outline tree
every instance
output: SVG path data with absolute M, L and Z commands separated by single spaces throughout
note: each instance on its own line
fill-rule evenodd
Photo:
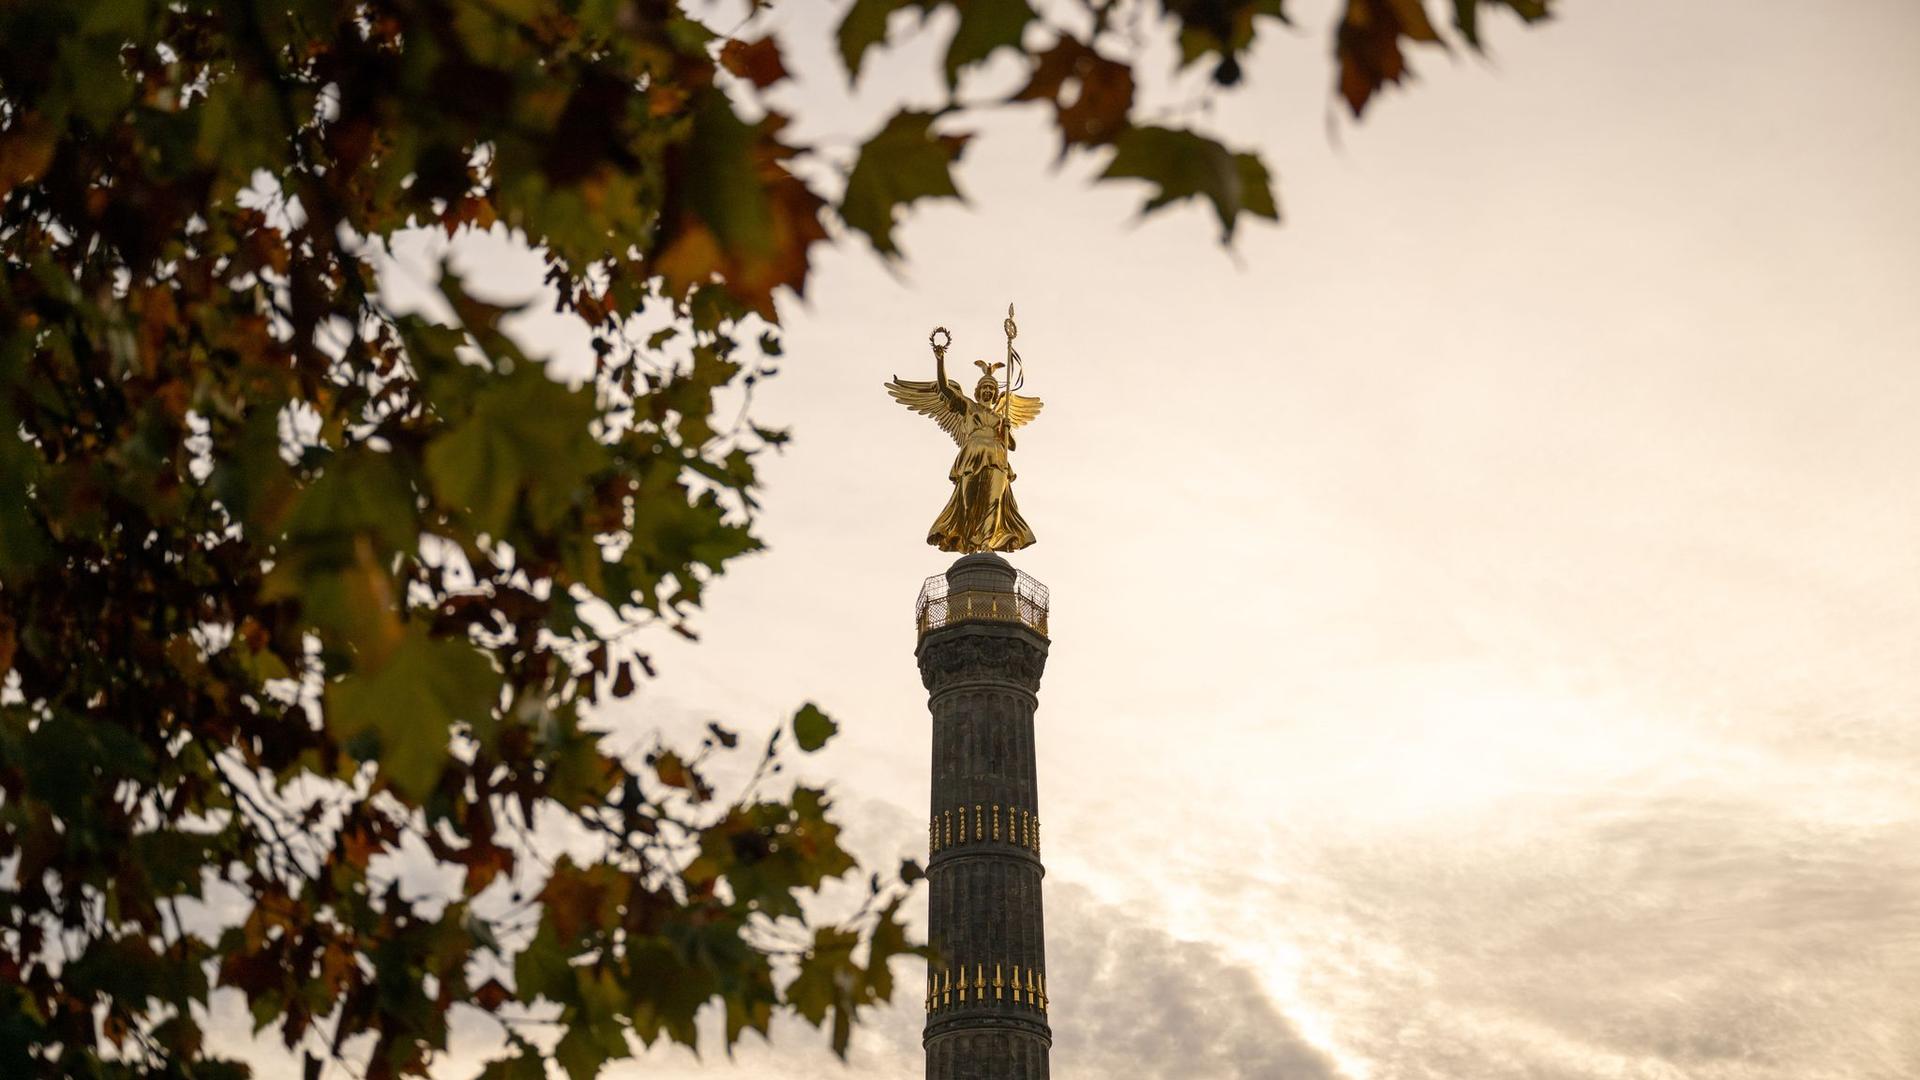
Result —
M 727 1046 L 787 1009 L 823 1026 L 842 1052 L 860 1010 L 892 995 L 891 959 L 910 952 L 900 908 L 919 869 L 870 875 L 869 904 L 845 924 L 809 920 L 799 901 L 829 878 L 855 873 L 821 790 L 773 785 L 788 743 L 807 753 L 833 735 L 834 723 L 809 704 L 766 744 L 751 782 L 722 794 L 707 778 L 715 755 L 745 754 L 735 732 L 715 724 L 702 744 L 615 755 L 583 721 L 594 704 L 632 693 L 645 632 L 681 632 L 726 563 L 754 549 L 755 456 L 785 435 L 716 416 L 716 396 L 750 391 L 778 357 L 776 293 L 803 290 L 813 248 L 839 221 L 891 259 L 903 206 L 950 195 L 970 106 L 895 113 L 858 151 L 835 203 L 795 173 L 799 161 L 837 164 L 825 149 L 792 143 L 760 95 L 788 77 L 775 39 L 721 35 L 667 0 L 43 1 L 0 11 L 0 906 L 0 1070 L 7 1074 L 239 1076 L 202 1049 L 203 1008 L 214 987 L 231 987 L 317 1071 L 329 1057 L 352 1058 L 372 1077 L 422 1072 L 445 1045 L 453 1006 L 491 1013 L 511 1045 L 489 1075 L 540 1076 L 549 1057 L 577 1078 L 662 1036 L 694 1044 L 696 1010 L 719 1003 Z M 1043 19 L 1025 0 L 854 0 L 837 32 L 850 77 L 906 9 L 957 14 L 943 60 L 950 88 L 990 55 L 1017 55 L 1029 74 L 1014 99 L 1052 110 L 1064 152 L 1106 154 L 1106 178 L 1147 182 L 1147 209 L 1204 197 L 1229 238 L 1242 216 L 1277 217 L 1269 174 L 1255 154 L 1136 117 L 1133 25 L 1156 11 L 1116 0 L 1080 0 Z M 499 223 L 542 252 L 561 306 L 593 330 L 594 369 L 578 386 L 553 378 L 500 330 L 505 311 L 440 278 L 452 325 L 384 307 L 375 270 L 390 238 L 407 228 L 486 229 Z M 1346 0 L 1334 36 L 1339 92 L 1355 114 L 1406 72 L 1405 43 L 1442 40 L 1419 0 Z M 1224 88 L 1281 0 L 1166 0 L 1162 27 Z M 450 895 L 404 890 L 395 869 L 403 855 L 457 870 Z M 544 859 L 536 828 L 591 842 L 591 857 Z M 1458 39 L 1477 45 L 1479 0 L 1453 0 Z M 1526 21 L 1545 16 L 1546 0 L 1497 0 Z

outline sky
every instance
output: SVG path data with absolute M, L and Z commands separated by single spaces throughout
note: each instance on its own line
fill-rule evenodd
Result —
M 854 239 L 820 249 L 806 297 L 782 301 L 788 363 L 756 397 L 759 420 L 792 427 L 794 443 L 764 465 L 764 554 L 739 561 L 710 592 L 698 645 L 653 642 L 659 677 L 602 720 L 624 740 L 696 731 L 708 719 L 765 732 L 810 699 L 840 720 L 841 734 L 804 772 L 831 785 L 857 854 L 880 865 L 924 853 L 930 727 L 913 656 L 912 599 L 950 560 L 922 542 L 946 495 L 951 443 L 880 390 L 890 376 L 930 378 L 929 329 L 951 327 L 957 364 L 998 355 L 1005 305 L 1017 302 L 1029 390 L 1047 402 L 1016 451 L 1017 494 L 1040 543 L 1012 560 L 1052 588 L 1052 641 L 1037 717 L 1055 1077 L 1297 1080 L 1889 1080 L 1920 1075 L 1920 207 L 1920 6 L 1898 1 L 1572 0 L 1542 29 L 1490 15 L 1490 56 L 1419 52 L 1412 90 L 1388 92 L 1356 126 L 1336 111 L 1326 46 L 1331 4 L 1295 3 L 1296 28 L 1267 27 L 1240 91 L 1196 113 L 1189 84 L 1156 89 L 1168 112 L 1267 154 L 1287 220 L 1244 228 L 1229 250 L 1200 206 L 1138 218 L 1141 187 L 1090 184 L 1099 156 L 1053 162 L 1055 143 L 1037 107 L 999 110 L 979 123 L 957 176 L 967 200 L 916 209 L 898 233 L 908 260 L 890 268 Z M 844 1065 L 797 1022 L 725 1054 L 661 1048 L 617 1076 L 890 1079 L 920 1074 L 918 975 L 903 961 L 899 1004 L 868 1019 Z M 854 95 L 830 52 L 831 7 L 776 8 L 805 138 L 870 131 L 888 100 L 937 101 L 931 38 L 876 58 Z M 475 286 L 532 296 L 539 264 L 494 236 L 454 252 Z M 577 360 L 581 338 L 537 316 L 519 326 L 534 351 Z M 988 68 L 969 91 L 1003 90 L 1007 69 Z

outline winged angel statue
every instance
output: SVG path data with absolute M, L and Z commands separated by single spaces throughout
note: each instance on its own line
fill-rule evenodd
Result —
M 952 335 L 942 326 L 929 337 L 936 359 L 935 381 L 894 379 L 885 386 L 891 396 L 910 409 L 934 419 L 960 448 L 949 473 L 954 492 L 929 531 L 927 543 L 949 552 L 1015 551 L 1033 544 L 1036 538 L 1018 508 L 1010 485 L 1016 479 L 1008 455 L 1016 446 L 1012 430 L 1032 421 L 1043 409 L 1040 399 L 1015 392 L 1024 385 L 1023 365 L 1012 343 L 1017 334 L 1011 304 L 1004 325 L 1007 338 L 1006 363 L 974 362 L 983 372 L 968 400 L 959 383 L 946 377 L 945 356 Z M 995 373 L 1005 368 L 1005 382 Z

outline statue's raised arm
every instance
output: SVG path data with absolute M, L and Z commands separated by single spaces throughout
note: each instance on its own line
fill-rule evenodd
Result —
M 959 384 L 948 378 L 944 364 L 945 351 L 951 342 L 951 335 L 941 326 L 928 337 L 936 358 L 936 378 L 932 381 L 906 380 L 896 376 L 884 386 L 891 396 L 913 411 L 933 418 L 958 445 L 964 443 L 963 423 L 968 413 L 968 404 Z

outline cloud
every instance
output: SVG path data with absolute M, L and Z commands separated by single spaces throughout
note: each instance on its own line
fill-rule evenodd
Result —
M 1475 845 L 1429 843 L 1429 836 L 1325 852 L 1324 943 L 1302 945 L 1318 972 L 1314 997 L 1340 1017 L 1335 1038 L 1383 1080 L 1420 1077 L 1743 1080 L 1894 1080 L 1920 1070 L 1920 1035 L 1912 1002 L 1920 1001 L 1920 826 L 1913 822 L 1845 823 L 1797 813 L 1790 807 L 1751 799 L 1652 793 L 1630 798 L 1585 798 L 1563 805 L 1512 806 L 1509 827 L 1480 824 Z
M 1145 1080 L 1343 1080 L 1325 1056 L 1306 1042 L 1266 994 L 1252 971 L 1231 961 L 1213 944 L 1181 940 L 1117 907 L 1100 904 L 1081 886 L 1055 884 L 1048 889 L 1049 972 L 1055 1040 L 1050 1069 L 1055 1080 Z M 825 1036 L 790 1018 L 776 1021 L 771 1044 L 750 1037 L 730 1060 L 710 1054 L 702 1064 L 681 1048 L 660 1047 L 641 1064 L 609 1070 L 609 1076 L 644 1076 L 657 1080 L 716 1076 L 779 1076 L 787 1080 L 894 1080 L 921 1075 L 919 972 L 912 963 L 896 962 L 895 975 L 901 988 L 893 1007 L 870 1014 L 856 1033 L 847 1064 L 839 1064 L 825 1049 Z
M 1189 1080 L 1334 1080 L 1340 1075 L 1329 1059 L 1306 1040 L 1266 993 L 1252 970 L 1231 960 L 1213 943 L 1181 940 L 1119 908 L 1095 903 L 1085 889 L 1066 884 L 1049 890 L 1049 984 L 1055 989 L 1050 1016 L 1056 1033 L 1051 1073 L 1062 1080 L 1179 1077 Z

